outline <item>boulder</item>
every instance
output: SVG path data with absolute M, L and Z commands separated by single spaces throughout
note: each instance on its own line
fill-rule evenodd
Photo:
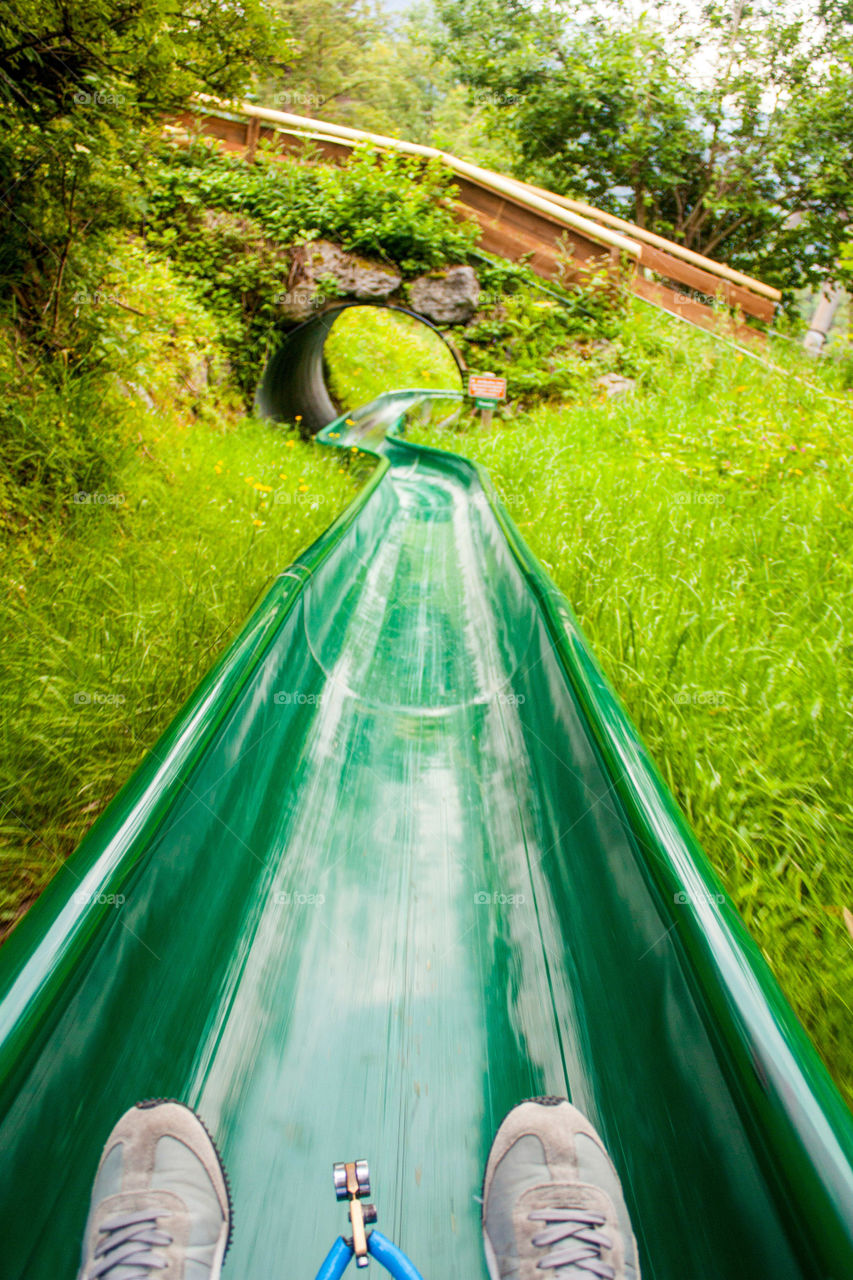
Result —
M 624 376 L 616 373 L 607 373 L 597 379 L 597 385 L 604 390 L 608 398 L 612 398 L 633 392 L 636 387 L 636 380 Z
M 401 283 L 401 275 L 383 265 L 346 252 L 329 241 L 319 240 L 302 246 L 294 253 L 288 286 L 279 296 L 278 303 L 283 318 L 295 321 L 307 319 L 327 302 L 339 298 L 363 301 L 383 301 L 398 289 Z
M 409 287 L 409 296 L 412 309 L 437 323 L 459 324 L 467 322 L 476 312 L 480 294 L 480 287 L 475 271 L 467 266 L 456 266 L 440 272 L 434 272 L 416 278 Z

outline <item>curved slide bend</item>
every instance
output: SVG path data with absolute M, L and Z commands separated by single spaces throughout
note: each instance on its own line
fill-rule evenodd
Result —
M 118 1114 L 139 1097 L 170 1094 L 195 1104 L 219 1140 L 232 1176 L 237 1228 L 227 1274 L 245 1280 L 311 1277 L 342 1223 L 329 1178 L 333 1160 L 370 1158 L 382 1228 L 430 1277 L 483 1278 L 477 1196 L 490 1136 L 508 1108 L 529 1094 L 569 1094 L 604 1134 L 627 1190 L 646 1276 L 658 1280 L 785 1280 L 853 1275 L 852 1120 L 658 777 L 560 595 L 531 557 L 480 469 L 458 457 L 411 445 L 384 430 L 429 406 L 430 395 L 394 393 L 324 430 L 324 441 L 375 450 L 380 459 L 371 480 L 347 512 L 278 580 L 239 637 L 3 949 L 0 1025 L 3 1275 L 11 1280 L 72 1277 L 99 1147 Z

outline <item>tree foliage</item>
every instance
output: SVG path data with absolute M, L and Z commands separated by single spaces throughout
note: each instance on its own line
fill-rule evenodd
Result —
M 446 34 L 440 46 L 470 90 L 488 103 L 491 130 L 511 143 L 518 172 L 559 192 L 583 198 L 702 251 L 791 287 L 831 270 L 853 201 L 853 172 L 849 122 L 853 86 L 849 3 L 826 0 L 819 15 L 813 5 L 781 5 L 763 0 L 712 0 L 687 6 L 652 0 L 637 17 L 628 0 L 604 0 L 593 7 L 578 0 L 438 0 Z
M 8 0 L 0 12 L 0 105 L 5 119 L 0 145 L 0 202 L 7 228 L 0 246 L 0 275 L 16 299 L 19 321 L 54 345 L 60 340 L 61 301 L 97 264 L 99 235 L 141 211 L 137 175 L 153 134 L 159 133 L 163 116 L 180 108 L 195 90 L 229 95 L 243 91 L 257 67 L 271 57 L 275 32 L 263 0 L 78 0 L 71 6 L 59 0 Z

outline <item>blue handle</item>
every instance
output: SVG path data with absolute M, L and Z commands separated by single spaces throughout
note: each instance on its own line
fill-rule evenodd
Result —
M 353 1250 L 347 1241 L 342 1237 L 338 1237 L 332 1247 L 317 1273 L 316 1280 L 339 1280 L 346 1269 L 353 1254 Z
M 367 1235 L 368 1250 L 395 1280 L 423 1280 L 420 1273 L 402 1251 L 376 1229 Z M 353 1255 L 352 1247 L 343 1237 L 339 1237 L 335 1242 L 316 1276 L 316 1280 L 340 1280 L 344 1273 Z
M 385 1268 L 395 1280 L 422 1280 L 421 1274 L 403 1252 L 394 1244 L 378 1231 L 374 1229 L 368 1236 L 368 1250 Z

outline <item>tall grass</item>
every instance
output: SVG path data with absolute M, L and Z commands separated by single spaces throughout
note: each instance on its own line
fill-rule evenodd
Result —
M 469 422 L 465 435 L 433 434 L 431 442 L 455 448 L 486 465 L 524 535 L 570 600 L 595 650 L 784 989 L 848 1099 L 853 1099 L 853 944 L 843 909 L 853 910 L 853 413 L 853 396 L 841 404 L 794 379 L 815 382 L 821 373 L 791 353 L 785 377 L 710 339 L 636 309 L 617 345 L 639 381 L 635 392 L 609 401 L 593 380 L 576 401 L 498 420 L 489 434 Z
M 332 457 L 281 428 L 256 421 L 223 418 L 219 429 L 187 418 L 170 420 L 150 415 L 136 449 L 115 472 L 111 489 L 67 493 L 61 533 L 6 544 L 0 622 L 5 639 L 0 661 L 0 934 L 19 917 L 131 772 L 245 618 L 262 588 L 322 531 L 358 489 L 358 480 Z

